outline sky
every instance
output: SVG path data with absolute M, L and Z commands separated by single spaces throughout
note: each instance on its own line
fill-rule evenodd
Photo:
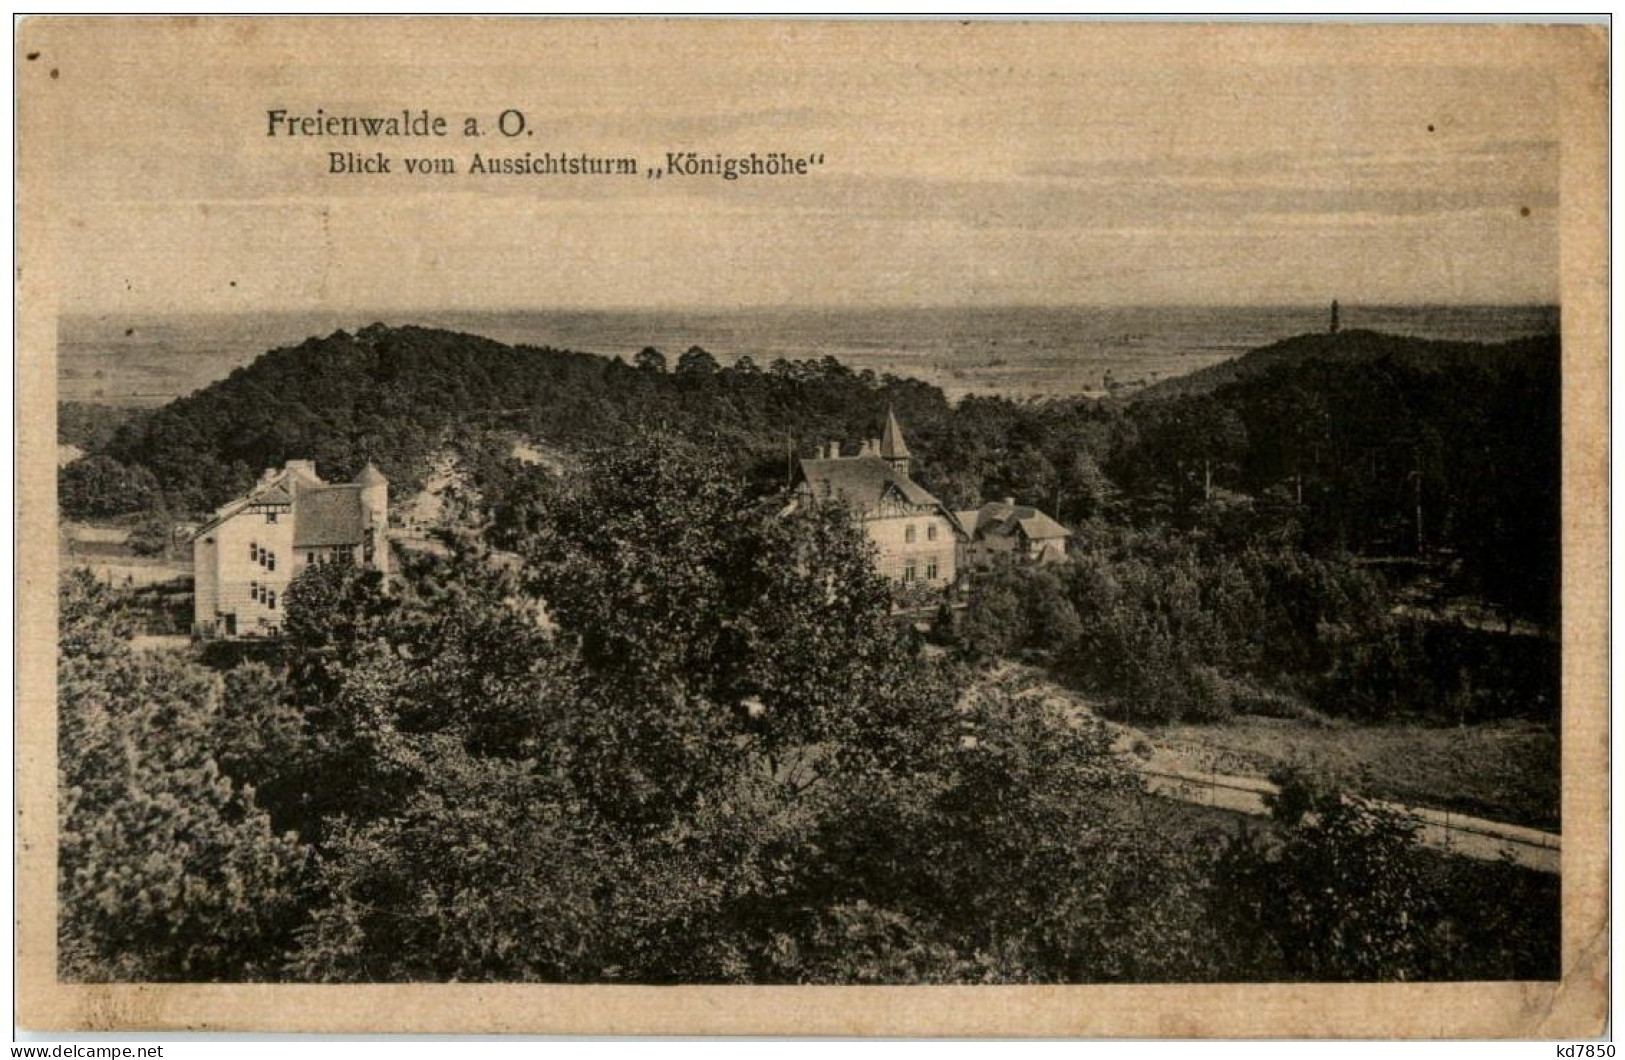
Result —
M 480 22 L 150 22 L 25 25 L 17 48 L 38 56 L 20 63 L 19 163 L 45 175 L 21 199 L 42 212 L 64 312 L 140 312 L 355 308 L 437 309 L 1140 304 L 1475 303 L 1557 301 L 1562 103 L 1551 28 L 1288 27 L 888 24 Z M 417 177 L 401 172 L 402 156 L 515 156 L 527 151 L 663 159 L 666 151 L 822 153 L 825 163 L 796 178 Z M 380 115 L 422 107 L 448 118 L 454 135 L 431 143 L 268 138 L 266 111 L 315 112 Z M 328 176 L 328 151 L 382 149 L 395 159 L 390 176 Z M 532 135 L 508 140 L 493 133 L 496 114 L 521 109 Z M 460 136 L 466 116 L 481 120 L 485 137 Z

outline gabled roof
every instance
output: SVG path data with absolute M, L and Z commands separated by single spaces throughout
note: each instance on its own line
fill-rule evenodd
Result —
M 1032 515 L 1024 516 L 1019 519 L 1021 529 L 1029 539 L 1037 540 L 1068 537 L 1072 534 L 1063 526 L 1044 513 L 1035 509 Z
M 250 494 L 247 501 L 252 504 L 276 504 L 285 505 L 293 503 L 293 495 L 294 483 L 284 480 L 279 480 L 263 490 Z
M 958 513 L 959 518 L 973 537 L 988 537 L 1008 535 L 1019 532 L 1031 540 L 1041 540 L 1070 537 L 1069 531 L 1043 512 L 1030 506 L 992 502 L 977 510 Z
M 361 500 L 359 484 L 303 488 L 299 492 L 295 516 L 294 547 L 350 546 L 362 543 L 367 529 L 367 511 Z
M 906 503 L 922 507 L 933 507 L 939 510 L 961 534 L 965 532 L 955 515 L 927 490 L 905 475 L 895 470 L 882 458 L 873 455 L 827 459 L 801 459 L 800 464 L 801 475 L 815 499 L 830 498 L 844 500 L 860 518 L 877 509 L 888 493 L 894 494 Z
M 293 480 L 289 471 L 262 474 L 260 482 L 247 494 L 229 502 L 217 509 L 192 535 L 197 537 L 219 525 L 249 506 L 257 504 L 292 505 L 298 484 Z
M 907 478 L 896 473 L 884 460 L 870 456 L 830 459 L 803 459 L 800 463 L 803 476 L 817 498 L 831 497 L 842 499 L 860 515 L 877 508 L 888 490 L 893 488 L 905 502 L 920 505 L 934 505 L 939 502 L 930 493 Z
M 371 527 L 370 511 L 361 501 L 361 491 L 369 487 L 387 484 L 387 479 L 369 462 L 350 484 L 327 485 L 316 475 L 313 462 L 306 460 L 288 461 L 285 468 L 266 471 L 250 492 L 220 508 L 193 536 L 199 536 L 252 505 L 269 504 L 292 506 L 294 517 L 294 547 L 352 546 L 362 543 Z

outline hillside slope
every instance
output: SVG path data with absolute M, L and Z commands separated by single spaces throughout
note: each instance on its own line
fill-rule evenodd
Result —
M 1075 399 L 1028 402 L 971 396 L 950 407 L 940 390 L 919 381 L 854 371 L 834 359 L 723 366 L 697 347 L 674 359 L 646 349 L 633 364 L 589 354 L 504 343 L 439 329 L 373 326 L 271 351 L 217 383 L 121 426 L 103 449 L 64 470 L 59 496 L 90 514 L 132 512 L 160 502 L 172 515 L 208 509 L 243 491 L 262 468 L 313 458 L 324 477 L 350 477 L 369 459 L 381 467 L 403 499 L 425 484 L 437 459 L 451 450 L 477 480 L 501 481 L 516 438 L 569 455 L 655 433 L 725 455 L 764 492 L 787 486 L 795 461 L 836 440 L 851 454 L 894 407 L 915 455 L 911 475 L 948 505 L 967 508 L 1001 496 L 1040 506 L 1068 526 L 1091 520 L 1213 531 L 1215 498 L 1234 497 L 1231 533 L 1276 535 L 1318 552 L 1379 556 L 1453 555 L 1474 589 L 1544 622 L 1556 615 L 1561 383 L 1556 336 L 1492 345 L 1430 341 L 1359 331 L 1289 339 L 1124 402 Z
M 1130 401 L 1160 400 L 1213 393 L 1223 387 L 1276 369 L 1296 367 L 1307 363 L 1352 364 L 1390 360 L 1403 367 L 1420 371 L 1452 371 L 1466 369 L 1502 369 L 1531 357 L 1555 356 L 1558 338 L 1554 335 L 1530 337 L 1497 344 L 1430 340 L 1363 330 L 1351 330 L 1333 334 L 1308 334 L 1288 339 L 1186 375 L 1161 381 L 1135 393 Z
M 564 447 L 600 446 L 655 429 L 702 440 L 740 456 L 743 462 L 772 458 L 782 477 L 787 444 L 803 451 L 826 439 L 852 440 L 875 431 L 889 404 L 914 426 L 936 422 L 949 412 L 941 392 L 921 382 L 853 372 L 836 362 L 776 362 L 764 370 L 746 362 L 724 369 L 702 349 L 690 349 L 666 372 L 663 356 L 651 350 L 640 368 L 603 356 L 547 348 L 512 346 L 477 336 L 436 329 L 372 325 L 353 334 L 343 331 L 266 353 L 228 377 L 122 426 L 105 446 L 106 456 L 150 471 L 175 507 L 210 508 L 245 488 L 259 470 L 293 458 L 313 458 L 324 477 L 349 477 L 370 459 L 394 482 L 408 489 L 420 487 L 445 444 L 494 430 Z

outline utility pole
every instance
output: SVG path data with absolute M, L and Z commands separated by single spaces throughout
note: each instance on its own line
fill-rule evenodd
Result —
M 1424 535 L 1422 473 L 1419 452 L 1413 452 L 1413 470 L 1411 476 L 1414 488 L 1415 526 L 1415 541 L 1416 553 L 1419 557 L 1424 553 L 1425 540 Z

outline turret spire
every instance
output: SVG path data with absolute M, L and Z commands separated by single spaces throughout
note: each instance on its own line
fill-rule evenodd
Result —
M 902 431 L 892 408 L 888 407 L 887 418 L 880 444 L 880 456 L 897 471 L 906 475 L 911 461 L 911 454 L 903 438 Z

